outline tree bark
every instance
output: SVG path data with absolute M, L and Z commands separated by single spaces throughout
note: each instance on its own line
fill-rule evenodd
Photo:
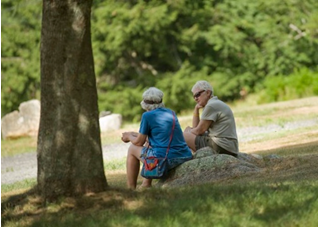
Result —
M 41 115 L 38 139 L 37 155 L 38 163 L 38 188 L 42 196 L 46 199 L 53 199 L 59 196 L 70 196 L 92 192 L 105 191 L 107 183 L 104 171 L 101 144 L 98 111 L 96 81 L 91 43 L 90 24 L 90 19 L 92 0 L 43 0 L 43 8 L 41 38 Z

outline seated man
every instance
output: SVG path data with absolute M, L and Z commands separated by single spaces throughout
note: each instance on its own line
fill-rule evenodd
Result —
M 196 105 L 194 109 L 192 123 L 192 128 L 188 126 L 184 132 L 184 137 L 189 147 L 195 152 L 199 149 L 207 146 L 212 148 L 216 152 L 220 154 L 228 154 L 236 157 L 239 151 L 235 120 L 232 111 L 229 106 L 213 95 L 213 87 L 206 81 L 199 81 L 193 86 L 192 90 L 193 96 L 196 102 Z M 204 108 L 200 120 L 199 113 L 199 109 Z

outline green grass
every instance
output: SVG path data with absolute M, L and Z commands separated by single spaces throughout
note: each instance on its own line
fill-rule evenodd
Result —
M 237 127 L 263 126 L 271 124 L 276 124 L 283 125 L 289 122 L 316 119 L 316 121 L 318 117 L 317 112 L 318 112 L 317 105 L 318 101 L 318 97 L 309 97 L 311 98 L 301 99 L 290 101 L 276 103 L 272 103 L 260 105 L 249 105 L 248 106 L 249 102 L 241 103 L 236 103 L 232 105 L 234 107 L 232 108 L 236 121 Z
M 115 159 L 110 161 L 104 160 L 104 170 L 108 171 L 112 171 L 125 170 L 126 168 L 126 158 L 123 158 L 119 159 Z
M 277 154 L 282 156 L 286 159 L 270 169 L 256 175 L 251 175 L 215 183 L 171 189 L 163 188 L 155 188 L 139 192 L 126 189 L 125 185 L 126 177 L 122 167 L 123 160 L 117 160 L 114 166 L 105 163 L 107 181 L 111 187 L 105 192 L 73 198 L 60 198 L 56 203 L 50 203 L 43 207 L 41 200 L 32 190 L 26 188 L 26 184 L 21 185 L 24 190 L 16 190 L 2 194 L 2 226 L 67 226 L 119 226 L 124 227 L 135 226 L 193 226 L 197 227 L 204 226 L 263 226 L 306 226 L 317 226 L 318 222 L 317 214 L 318 210 L 318 182 L 317 177 L 318 169 L 317 165 L 318 159 L 318 141 L 294 146 L 279 148 L 269 151 L 259 151 L 260 154 Z M 20 188 L 17 184 L 13 189 Z
M 54 227 L 83 226 L 88 227 L 99 226 L 106 227 L 111 226 L 130 227 L 147 226 L 145 227 L 162 226 L 166 227 L 177 226 L 182 227 L 187 226 L 196 227 L 204 226 L 208 227 L 215 226 L 237 227 L 258 226 L 306 226 L 317 226 L 318 202 L 317 198 L 318 182 L 311 182 L 301 181 L 299 182 L 287 182 L 260 184 L 261 183 L 215 185 L 209 184 L 178 189 L 154 189 L 142 192 L 134 192 L 126 190 L 110 189 L 107 194 L 81 197 L 75 199 L 69 198 L 62 199 L 56 203 L 47 205 L 46 210 L 39 214 L 41 207 L 37 201 L 33 199 L 34 205 L 20 205 L 25 211 L 17 217 L 28 216 L 29 219 L 17 219 L 9 216 L 10 212 L 5 207 L 2 219 L 2 225 L 9 226 L 49 226 Z
M 16 182 L 12 184 L 2 184 L 1 187 L 1 193 L 5 193 L 18 190 L 29 189 L 35 186 L 36 184 L 36 178 L 29 178 L 31 179 L 26 179 L 22 181 Z
M 25 137 L 21 138 L 8 140 L 1 140 L 1 157 L 13 156 L 14 155 L 30 152 L 32 152 L 36 151 L 37 142 L 37 138 L 35 137 Z

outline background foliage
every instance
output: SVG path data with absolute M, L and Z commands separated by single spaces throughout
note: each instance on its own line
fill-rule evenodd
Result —
M 190 89 L 195 81 L 202 79 L 209 80 L 215 89 L 215 94 L 225 101 L 239 99 L 242 88 L 249 93 L 257 92 L 261 94 L 259 102 L 265 102 L 313 95 L 318 94 L 318 69 L 318 0 L 261 0 L 257 1 L 239 0 L 202 0 L 198 1 L 186 0 L 116 0 L 95 0 L 92 11 L 92 40 L 99 97 L 99 108 L 122 114 L 125 120 L 138 121 L 143 110 L 139 106 L 142 93 L 148 86 L 156 86 L 165 92 L 164 103 L 178 113 L 192 108 L 193 103 Z M 39 98 L 40 60 L 39 56 L 42 1 L 38 0 L 1 0 L 2 12 L 1 66 L 2 80 L 1 103 L 2 115 L 17 109 L 21 102 L 34 98 Z

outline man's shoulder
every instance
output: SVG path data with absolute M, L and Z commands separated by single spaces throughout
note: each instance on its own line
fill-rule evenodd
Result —
M 218 99 L 218 97 L 217 96 L 213 96 L 211 99 L 210 98 L 207 104 L 207 105 L 216 104 L 225 104 L 222 100 Z
M 216 97 L 213 97 L 208 101 L 207 106 L 213 107 L 215 109 L 230 109 L 229 105 L 228 105 L 224 102 Z

